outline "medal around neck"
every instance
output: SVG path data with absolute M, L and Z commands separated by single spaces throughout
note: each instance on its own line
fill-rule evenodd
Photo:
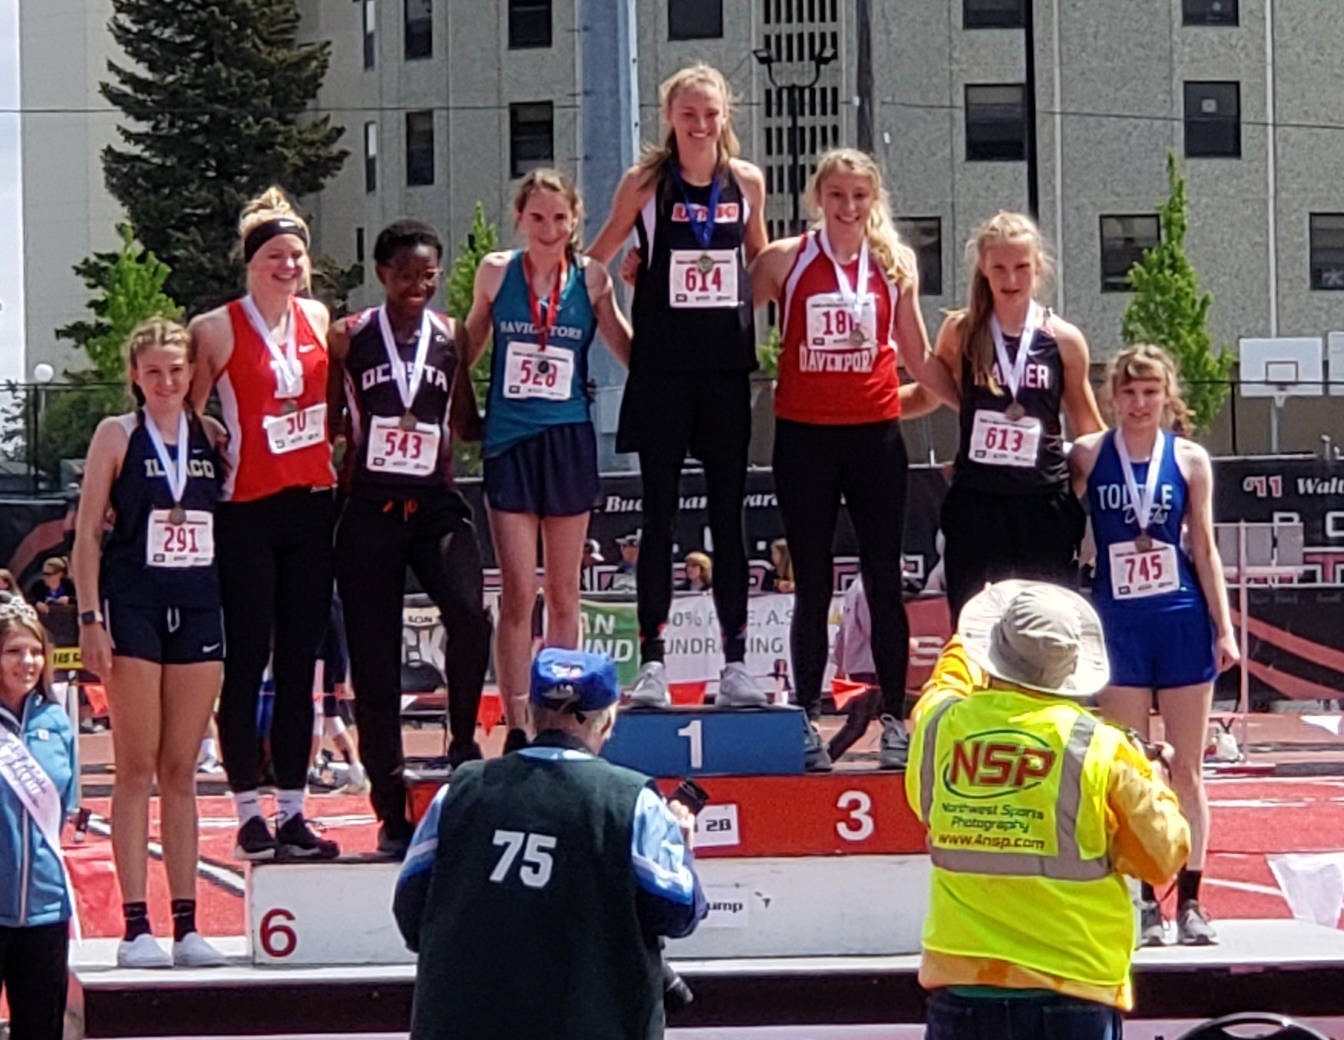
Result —
M 823 226 L 818 235 L 820 247 L 832 264 L 838 291 L 844 306 L 850 315 L 851 329 L 848 339 L 853 346 L 863 346 L 867 339 L 863 326 L 863 315 L 865 294 L 869 279 L 870 265 L 870 253 L 866 235 L 861 242 L 855 283 L 851 285 L 843 266 L 838 262 L 827 232 Z
M 403 430 L 414 430 L 416 421 L 412 411 L 412 404 L 421 385 L 425 371 L 428 349 L 432 333 L 428 312 L 422 312 L 420 328 L 409 380 L 405 370 L 405 365 L 400 356 L 384 304 L 378 308 L 377 314 L 380 333 L 397 392 L 403 407 L 403 415 L 399 423 Z
M 411 411 L 407 411 L 402 416 L 399 423 L 400 429 L 407 432 L 414 431 L 417 426 L 417 418 Z
M 283 347 L 277 341 L 272 330 L 260 313 L 250 294 L 243 296 L 241 303 L 243 310 L 254 330 L 267 348 L 276 377 L 276 397 L 291 398 L 299 395 L 303 390 L 302 367 L 297 354 L 297 324 L 294 313 L 295 304 L 290 300 L 285 340 Z M 294 410 L 291 401 L 288 411 Z
M 1013 399 L 1006 408 L 1004 413 L 1007 418 L 1014 421 L 1018 421 L 1025 417 L 1026 413 L 1026 408 L 1019 402 Z
M 1026 320 L 1020 335 L 1017 353 L 1011 365 L 1008 358 L 1005 337 L 996 315 L 991 314 L 989 323 L 998 366 L 1009 395 L 1012 400 L 1004 414 L 1014 422 L 1026 416 L 1026 409 L 1016 400 L 1026 369 L 1026 365 L 1036 333 L 1043 320 L 1043 309 L 1033 299 L 1029 306 Z
M 1157 430 L 1145 477 L 1144 487 L 1140 489 L 1135 478 L 1134 469 L 1122 431 L 1116 431 L 1113 435 L 1114 445 L 1119 459 L 1126 488 L 1133 508 L 1134 520 L 1140 532 L 1135 539 L 1135 547 L 1140 551 L 1149 551 L 1153 546 L 1153 539 L 1147 532 L 1148 527 L 1152 524 L 1156 507 L 1156 497 L 1159 473 L 1166 445 L 1166 438 L 1162 430 Z
M 154 420 L 149 417 L 145 417 L 145 426 L 166 481 L 174 504 L 169 513 L 169 521 L 173 524 L 186 523 L 186 513 L 181 504 L 188 477 L 190 449 L 189 438 L 189 426 L 185 409 L 179 414 L 176 457 L 171 456 Z

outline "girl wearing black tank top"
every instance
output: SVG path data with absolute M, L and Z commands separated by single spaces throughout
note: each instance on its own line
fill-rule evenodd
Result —
M 643 508 L 637 591 L 642 666 L 630 698 L 638 706 L 661 706 L 669 703 L 662 636 L 672 599 L 672 535 L 678 509 L 681 467 L 688 452 L 702 462 L 717 578 L 714 593 L 726 658 L 717 698 L 721 705 L 762 705 L 767 695 L 744 667 L 748 580 L 742 514 L 750 429 L 750 372 L 755 369 L 753 306 L 746 266 L 766 244 L 764 179 L 759 168 L 736 157 L 739 147 L 730 122 L 730 90 L 720 71 L 699 63 L 681 70 L 660 85 L 662 112 L 668 131 L 663 144 L 626 172 L 617 189 L 608 221 L 586 253 L 602 264 L 609 263 L 632 231 L 638 231 L 641 255 L 632 310 L 634 334 L 617 438 L 618 450 L 639 452 Z
M 115 763 L 112 844 L 127 926 L 116 957 L 122 967 L 217 966 L 225 961 L 196 931 L 194 919 L 198 829 L 195 780 L 197 751 L 222 680 L 223 634 L 214 551 L 214 509 L 223 476 L 215 447 L 224 440 L 224 428 L 212 418 L 197 416 L 187 401 L 194 360 L 187 331 L 174 322 L 156 318 L 137 327 L 128 344 L 131 383 L 140 407 L 130 415 L 105 418 L 94 433 L 87 457 L 73 558 L 80 611 L 82 664 L 107 684 Z M 151 933 L 145 904 L 149 797 L 156 778 L 162 803 L 162 838 L 174 923 L 173 954 L 159 946 Z M 116 524 L 102 548 L 103 519 L 110 505 L 116 511 Z
M 1067 418 L 1072 438 L 1105 429 L 1089 381 L 1089 349 L 1081 331 L 1035 301 L 1048 264 L 1040 232 L 1030 217 L 1001 211 L 979 227 L 965 248 L 972 269 L 968 307 L 950 314 L 939 331 L 934 351 L 958 380 L 961 396 L 959 449 L 952 482 L 942 508 L 941 525 L 946 541 L 944 560 L 948 599 L 954 626 L 962 605 L 987 582 L 1018 578 L 1073 584 L 1073 561 L 1084 530 L 1084 513 L 1071 491 L 1060 416 Z M 917 403 L 906 414 L 923 411 Z

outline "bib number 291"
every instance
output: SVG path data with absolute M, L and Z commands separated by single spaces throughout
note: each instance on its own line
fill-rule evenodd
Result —
M 517 871 L 518 878 L 525 886 L 536 889 L 544 888 L 551 878 L 553 866 L 553 858 L 550 851 L 556 847 L 557 837 L 540 833 L 496 829 L 491 842 L 503 850 L 488 880 L 498 884 L 504 883 L 510 875 L 514 864 L 521 852 L 521 862 Z

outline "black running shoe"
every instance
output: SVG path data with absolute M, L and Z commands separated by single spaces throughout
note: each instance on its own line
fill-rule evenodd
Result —
M 263 818 L 259 816 L 252 816 L 239 829 L 233 854 L 235 858 L 252 861 L 273 860 L 277 854 L 277 842 Z
M 508 732 L 503 747 L 503 753 L 506 754 L 523 749 L 530 745 L 525 730 L 518 728 L 511 728 Z
M 479 745 L 473 740 L 461 742 L 455 740 L 449 743 L 447 751 L 448 768 L 453 769 L 466 762 L 483 758 Z
M 278 828 L 276 834 L 276 841 L 278 845 L 277 857 L 291 859 L 314 859 L 327 860 L 336 858 L 340 852 L 337 842 L 322 838 L 314 831 L 310 823 L 300 814 L 289 819 Z
M 381 855 L 397 861 L 404 861 L 410 842 L 410 836 L 400 832 L 401 827 L 390 832 L 387 823 L 382 823 L 379 828 L 377 840 L 377 851 Z

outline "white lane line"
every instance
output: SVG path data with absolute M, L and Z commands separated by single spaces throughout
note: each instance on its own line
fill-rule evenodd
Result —
M 242 872 L 223 867 L 198 858 L 197 872 L 233 894 L 242 897 L 245 893 L 245 886 Z M 90 831 L 104 837 L 110 837 L 111 833 L 110 821 L 97 814 L 90 814 L 88 826 Z M 151 839 L 147 843 L 148 854 L 159 861 L 163 859 L 162 844 Z
M 1210 877 L 1206 875 L 1202 881 L 1202 885 L 1210 885 L 1250 892 L 1265 895 L 1272 896 L 1285 901 L 1282 893 L 1278 887 L 1261 884 L 1257 883 Z

